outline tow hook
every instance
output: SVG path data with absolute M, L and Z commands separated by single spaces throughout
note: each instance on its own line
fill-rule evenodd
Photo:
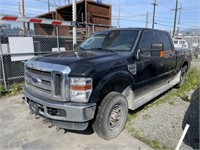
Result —
M 54 126 L 52 122 L 51 123 L 48 127 L 48 128 L 52 128 Z
M 44 118 L 43 121 L 44 124 L 50 123 L 52 121 L 50 119 Z
M 48 126 L 48 128 L 52 128 L 54 126 L 51 120 L 47 118 L 44 118 L 43 121 L 44 124 L 49 124 Z M 50 123 L 50 124 L 49 123 Z
M 35 119 L 39 119 L 41 117 L 39 115 L 35 115 Z
M 56 126 L 56 130 L 57 132 L 61 130 L 61 128 L 57 127 Z

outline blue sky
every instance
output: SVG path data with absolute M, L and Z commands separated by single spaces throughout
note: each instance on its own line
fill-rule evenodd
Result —
M 120 0 L 121 4 L 120 7 L 120 17 L 121 15 L 120 23 L 120 27 L 145 27 L 146 11 L 150 12 L 149 13 L 149 22 L 148 27 L 152 27 L 152 18 L 153 6 L 152 4 L 154 0 Z M 200 0 L 179 0 L 179 8 L 182 4 L 181 18 L 180 23 L 180 29 L 183 30 L 189 28 L 200 28 Z M 156 25 L 155 23 L 155 28 L 160 29 L 164 29 L 170 31 L 174 30 L 173 29 L 174 15 L 174 11 L 171 9 L 174 9 L 176 0 L 157 0 L 156 15 L 155 19 Z M 25 0 L 25 11 L 26 16 L 36 16 L 40 14 L 48 11 L 47 0 Z M 21 0 L 0 0 L 0 13 L 3 14 L 14 15 L 18 15 L 18 2 L 21 2 Z M 112 25 L 117 26 L 118 8 L 118 0 L 102 0 L 103 4 L 104 3 L 112 4 L 112 16 L 113 18 Z M 51 6 L 51 10 L 54 10 L 56 6 L 64 5 L 67 0 L 50 0 Z M 179 12 L 178 10 L 177 23 L 178 21 Z

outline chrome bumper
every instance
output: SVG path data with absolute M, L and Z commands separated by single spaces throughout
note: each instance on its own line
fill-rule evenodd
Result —
M 76 122 L 78 123 L 87 122 L 92 119 L 94 118 L 95 111 L 96 107 L 96 103 L 79 103 L 65 102 L 67 103 L 55 101 L 49 100 L 46 98 L 31 93 L 25 89 L 24 90 L 25 99 L 24 99 L 29 106 L 30 108 L 30 103 L 33 103 L 37 105 L 39 115 L 43 116 L 50 119 L 57 121 L 68 122 Z M 59 111 L 57 112 L 61 111 L 60 115 L 57 115 L 50 113 L 50 110 Z

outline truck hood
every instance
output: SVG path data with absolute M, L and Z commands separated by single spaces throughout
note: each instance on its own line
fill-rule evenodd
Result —
M 93 68 L 97 68 L 97 66 L 102 68 L 104 66 L 109 68 L 113 66 L 110 65 L 118 64 L 118 65 L 124 60 L 125 56 L 120 55 L 114 52 L 107 51 L 103 50 L 77 50 L 79 51 L 61 52 L 56 52 L 49 54 L 32 58 L 31 60 L 36 61 L 49 63 L 54 64 L 58 64 L 68 66 L 70 67 L 72 73 L 76 73 L 78 75 L 82 74 L 82 76 L 84 72 L 89 69 L 89 70 Z
M 70 66 L 74 64 L 74 63 L 79 64 L 88 64 L 99 63 L 111 60 L 113 60 L 120 57 L 121 56 L 114 52 L 104 51 L 99 51 L 79 50 L 79 51 L 61 52 L 56 52 L 37 57 L 35 57 L 31 60 L 37 61 L 49 63 L 55 64 L 66 65 Z

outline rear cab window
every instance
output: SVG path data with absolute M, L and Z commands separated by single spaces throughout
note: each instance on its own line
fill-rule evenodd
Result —
M 159 35 L 161 42 L 163 45 L 163 50 L 166 51 L 171 51 L 172 49 L 172 45 L 171 41 L 169 37 L 169 34 L 168 33 L 159 31 Z

